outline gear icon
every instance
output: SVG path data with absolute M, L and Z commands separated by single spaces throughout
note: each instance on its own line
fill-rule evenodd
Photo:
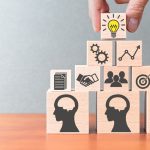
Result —
M 96 57 L 95 57 L 97 62 L 99 63 L 97 64 L 101 63 L 99 64 L 104 64 L 108 61 L 108 57 L 109 58 L 107 53 L 105 52 L 107 51 L 102 51 L 102 50 L 98 52 L 97 51 Z
M 91 47 L 91 51 L 94 53 L 98 53 L 99 52 L 99 48 L 98 44 L 93 44 Z

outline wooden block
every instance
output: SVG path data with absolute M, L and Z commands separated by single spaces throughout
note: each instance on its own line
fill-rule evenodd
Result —
M 120 90 L 129 90 L 129 68 L 127 67 L 119 67 L 113 66 L 111 67 L 104 67 L 104 89 L 105 91 L 109 90 L 107 91 Z
M 139 97 L 139 92 L 127 91 L 128 92 L 121 91 L 115 92 L 97 92 L 97 132 L 100 133 L 122 133 L 126 132 L 133 133 L 139 133 L 140 131 L 140 116 Z
M 100 67 L 98 66 L 90 66 L 79 65 L 75 66 L 75 90 L 78 91 L 100 91 Z
M 126 38 L 126 14 L 124 13 L 101 13 L 101 39 L 122 39 Z
M 148 90 L 146 94 L 146 133 L 150 133 L 150 90 Z
M 150 89 L 150 66 L 144 66 L 142 67 L 133 67 L 132 70 L 132 90 L 136 90 L 145 91 L 149 89 Z
M 90 66 L 112 66 L 112 42 L 110 41 L 87 41 L 87 65 Z
M 142 41 L 117 41 L 117 66 L 142 66 Z
M 51 70 L 50 73 L 50 86 L 52 91 L 71 91 L 71 70 Z
M 73 91 L 67 92 L 60 92 L 50 91 L 50 89 L 47 93 L 47 133 L 75 133 L 73 134 L 79 133 L 77 134 L 84 133 L 89 133 L 89 96 L 88 92 L 77 92 Z

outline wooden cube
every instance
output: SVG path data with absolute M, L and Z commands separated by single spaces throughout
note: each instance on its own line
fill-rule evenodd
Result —
M 129 82 L 130 84 L 129 77 L 129 68 L 127 67 L 119 67 L 114 66 L 110 67 L 104 67 L 104 91 L 108 91 L 123 90 L 121 91 L 126 90 L 126 91 L 129 90 Z
M 76 65 L 75 68 L 75 90 L 78 91 L 100 91 L 100 67 L 98 66 L 88 66 L 80 65 Z
M 150 133 L 150 90 L 148 90 L 146 94 L 146 133 Z
M 143 66 L 141 67 L 133 67 L 132 70 L 132 90 L 136 90 L 145 91 L 149 89 L 150 89 L 150 66 Z
M 125 39 L 126 37 L 126 14 L 124 13 L 101 13 L 101 39 Z
M 47 133 L 71 133 L 76 134 L 85 133 L 89 133 L 89 96 L 88 92 L 74 92 L 76 91 L 64 92 L 52 91 L 48 90 L 47 95 Z
M 142 41 L 117 41 L 117 66 L 142 66 Z
M 50 87 L 52 91 L 71 91 L 71 70 L 51 70 L 50 73 Z
M 97 132 L 100 133 L 139 133 L 140 131 L 140 116 L 139 97 L 139 92 L 127 91 L 126 92 L 122 91 L 114 92 L 97 92 Z
M 110 41 L 87 41 L 87 65 L 90 66 L 112 66 L 112 42 Z

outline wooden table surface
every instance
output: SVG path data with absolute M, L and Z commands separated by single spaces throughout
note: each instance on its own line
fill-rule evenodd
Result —
M 71 149 L 78 150 L 101 150 L 99 149 L 106 150 L 104 149 L 113 150 L 117 150 L 115 149 L 124 150 L 150 150 L 150 135 L 148 134 L 95 134 L 93 133 L 85 135 L 51 135 L 47 135 L 45 129 L 46 131 L 46 124 L 45 126 L 46 118 L 44 114 L 3 114 L 1 115 L 0 116 L 0 150 L 73 150 Z M 90 118 L 90 123 L 91 121 L 90 128 L 91 132 L 95 132 L 95 116 L 91 115 Z

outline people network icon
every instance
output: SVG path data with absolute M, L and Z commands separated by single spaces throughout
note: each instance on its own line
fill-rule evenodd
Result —
M 125 72 L 124 71 L 120 71 L 119 74 L 120 75 L 114 75 L 112 71 L 109 71 L 107 74 L 107 79 L 105 81 L 106 84 L 110 84 L 110 87 L 122 87 L 122 84 L 124 84 L 128 83 L 127 79 L 125 79 Z

